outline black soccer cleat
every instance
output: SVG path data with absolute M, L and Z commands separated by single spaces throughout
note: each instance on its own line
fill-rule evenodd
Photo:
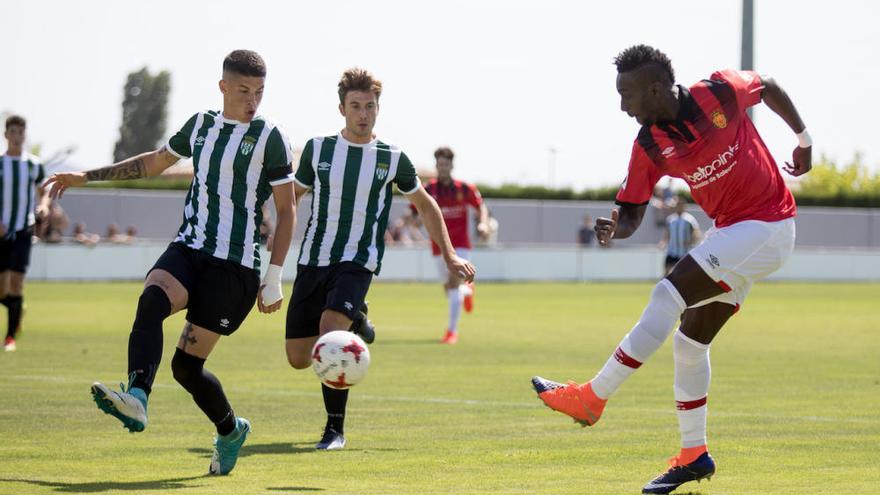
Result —
M 321 439 L 314 447 L 318 450 L 340 450 L 345 447 L 346 441 L 343 435 L 330 427 L 326 427 Z
M 372 344 L 375 339 L 375 328 L 371 321 L 367 318 L 368 306 L 365 301 L 364 304 L 358 313 L 358 317 L 354 320 L 349 330 L 358 335 L 368 344 Z
M 699 481 L 703 479 L 711 479 L 715 472 L 716 468 L 715 462 L 708 452 L 705 452 L 693 462 L 689 464 L 670 467 L 669 470 L 659 476 L 648 483 L 642 490 L 642 494 L 668 494 L 675 490 L 684 483 L 692 481 Z

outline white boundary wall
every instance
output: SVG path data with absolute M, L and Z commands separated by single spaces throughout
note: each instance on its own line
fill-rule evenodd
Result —
M 573 247 L 509 247 L 498 249 L 474 249 L 471 256 L 478 269 L 478 280 L 507 281 L 521 280 L 540 281 L 620 281 L 655 280 L 661 276 L 664 253 L 656 249 L 581 249 Z M 166 243 L 142 243 L 128 246 L 100 245 L 91 248 L 79 245 L 34 245 L 28 280 L 141 280 L 166 248 Z M 779 280 L 880 282 L 880 250 L 817 250 L 797 249 L 786 266 L 769 278 Z M 389 248 L 385 253 L 381 275 L 377 281 L 438 281 L 437 263 L 425 248 Z M 288 255 L 283 277 L 291 282 L 295 274 L 296 249 Z M 264 252 L 264 266 L 270 257 Z

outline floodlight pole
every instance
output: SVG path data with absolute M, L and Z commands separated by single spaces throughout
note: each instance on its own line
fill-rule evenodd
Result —
M 741 70 L 754 70 L 754 0 L 743 0 L 742 15 L 741 59 Z M 747 111 L 750 118 L 754 119 L 752 108 L 750 107 Z

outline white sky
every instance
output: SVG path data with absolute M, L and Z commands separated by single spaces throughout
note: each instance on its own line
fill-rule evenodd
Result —
M 342 71 L 355 64 L 369 69 L 386 84 L 376 131 L 380 138 L 401 145 L 418 166 L 433 166 L 433 149 L 448 144 L 456 151 L 456 175 L 467 180 L 495 184 L 506 182 L 585 186 L 616 185 L 623 178 L 638 124 L 620 111 L 612 59 L 624 47 L 641 42 L 655 45 L 671 57 L 680 83 L 690 85 L 717 69 L 739 66 L 741 0 L 712 0 L 591 2 L 554 0 L 334 1 L 111 1 L 17 0 L 2 2 L 3 63 L 0 72 L 0 112 L 18 112 L 29 118 L 29 142 L 43 144 L 43 154 L 74 144 L 79 149 L 72 159 L 87 168 L 109 164 L 121 119 L 122 89 L 128 72 L 146 67 L 172 72 L 172 94 L 169 106 L 169 135 L 195 111 L 222 107 L 217 85 L 223 56 L 234 48 L 258 50 L 268 63 L 267 88 L 260 112 L 282 124 L 298 147 L 312 136 L 339 131 L 343 122 L 337 111 L 336 83 Z M 813 136 L 816 151 L 845 162 L 860 150 L 871 168 L 880 169 L 880 103 L 875 95 L 880 79 L 880 2 L 868 0 L 809 1 L 755 0 L 755 68 L 761 73 L 771 75 L 789 92 Z M 788 158 L 797 140 L 781 120 L 763 106 L 756 112 L 757 127 L 779 162 Z M 558 149 L 554 174 L 549 168 L 549 147 Z

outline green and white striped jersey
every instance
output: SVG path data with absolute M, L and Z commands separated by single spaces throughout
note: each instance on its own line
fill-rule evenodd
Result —
M 325 266 L 345 261 L 356 262 L 378 275 L 384 251 L 384 239 L 392 198 L 392 183 L 396 183 L 401 191 L 407 194 L 416 191 L 421 185 L 413 165 L 400 148 L 375 139 L 368 144 L 353 144 L 340 135 L 314 138 L 306 143 L 294 180 L 303 187 L 313 188 L 310 216 L 300 251 L 299 264 L 313 266 Z
M 25 229 L 35 224 L 35 186 L 41 183 L 45 176 L 45 171 L 38 158 L 24 152 L 21 156 L 13 156 L 3 155 L 0 165 L 0 222 L 7 228 L 7 236 Z
M 287 136 L 274 124 L 257 115 L 249 124 L 224 118 L 218 111 L 196 113 L 167 143 L 166 150 L 181 158 L 193 157 L 194 177 L 185 201 L 183 221 L 175 241 L 222 259 L 236 262 L 259 271 L 259 229 L 262 219 L 261 207 L 272 192 L 271 187 L 292 181 L 292 153 Z

